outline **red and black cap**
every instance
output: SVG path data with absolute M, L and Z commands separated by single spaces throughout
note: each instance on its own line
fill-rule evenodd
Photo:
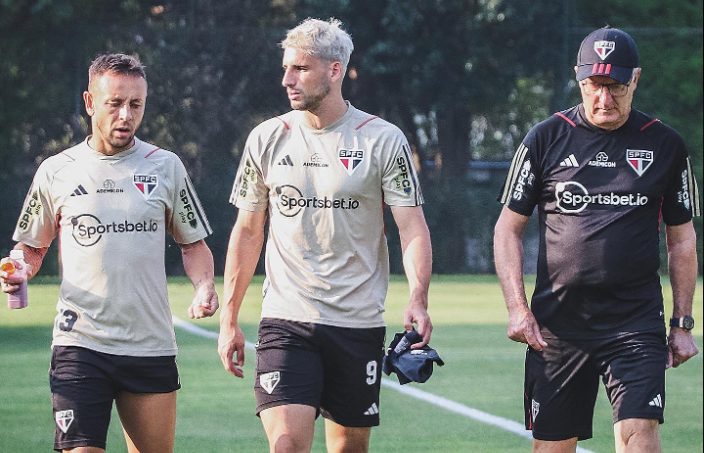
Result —
M 619 29 L 606 26 L 594 31 L 583 39 L 577 57 L 577 80 L 580 81 L 592 76 L 605 76 L 627 85 L 631 80 L 633 69 L 639 67 L 639 61 L 636 43 L 630 35 Z

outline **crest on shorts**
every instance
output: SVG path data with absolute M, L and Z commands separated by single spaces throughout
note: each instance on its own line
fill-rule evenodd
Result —
M 627 149 L 626 158 L 628 164 L 640 177 L 650 167 L 653 162 L 653 152 L 646 150 L 635 150 Z
M 601 40 L 594 42 L 594 50 L 599 57 L 602 61 L 606 59 L 610 53 L 614 52 L 615 46 L 615 41 L 610 41 Z
M 259 381 L 262 388 L 269 394 L 271 394 L 277 385 L 280 381 L 280 371 L 274 371 L 260 375 Z
M 539 403 L 533 399 L 531 401 L 531 411 L 532 419 L 534 422 L 538 415 L 540 407 L 540 403 Z
M 56 411 L 55 416 L 56 423 L 59 429 L 65 434 L 68 430 L 74 419 L 73 410 L 65 410 L 61 411 Z
M 158 185 L 158 179 L 157 175 L 140 175 L 136 174 L 132 176 L 134 185 L 147 200 L 151 195 Z

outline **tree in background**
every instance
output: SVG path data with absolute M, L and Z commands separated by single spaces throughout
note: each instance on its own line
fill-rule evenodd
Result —
M 590 6 L 577 1 L 577 22 L 595 28 L 608 24 L 628 31 L 638 43 L 640 62 L 643 70 L 634 99 L 634 108 L 649 113 L 677 130 L 683 137 L 691 157 L 692 166 L 701 194 L 703 189 L 702 185 L 703 115 L 703 100 L 702 29 L 703 3 L 697 0 L 685 0 L 674 2 L 666 2 L 655 0 L 643 0 L 634 8 L 632 2 L 608 2 L 607 16 L 597 3 Z M 702 217 L 696 217 L 694 223 L 697 233 L 697 248 L 699 256 L 700 274 L 702 267 L 702 242 L 704 234 L 702 227 Z M 577 29 L 579 40 L 591 30 Z M 662 259 L 666 259 L 664 241 L 661 241 Z
M 0 112 L 3 128 L 0 132 L 0 155 L 4 163 L 0 179 L 8 189 L 1 196 L 6 208 L 0 215 L 0 248 L 7 251 L 11 246 L 10 236 L 33 172 L 41 160 L 78 142 L 89 132 L 82 101 L 82 93 L 87 85 L 87 67 L 96 54 L 104 52 L 124 52 L 138 55 L 147 67 L 150 95 L 140 137 L 178 153 L 186 165 L 198 189 L 216 233 L 208 240 L 213 250 L 224 250 L 235 211 L 227 202 L 241 147 L 251 127 L 264 118 L 285 109 L 285 97 L 277 90 L 280 58 L 276 43 L 293 14 L 269 2 L 249 1 L 210 2 L 197 0 L 156 4 L 152 1 L 128 0 L 101 2 L 83 1 L 10 1 L 0 4 L 0 53 L 3 57 L 0 73 L 0 91 L 4 105 L 15 107 Z M 177 247 L 167 249 L 167 271 L 181 272 Z M 47 272 L 58 272 L 48 259 Z M 216 253 L 215 259 L 221 266 L 224 258 Z
M 10 236 L 32 174 L 42 159 L 80 141 L 88 131 L 81 95 L 87 83 L 86 68 L 98 52 L 117 51 L 138 54 L 147 66 L 150 94 L 140 137 L 178 153 L 189 168 L 215 232 L 209 240 L 220 273 L 235 210 L 227 201 L 244 140 L 254 125 L 289 108 L 280 81 L 281 50 L 277 46 L 286 30 L 307 17 L 340 17 L 352 35 L 356 46 L 344 90 L 351 102 L 402 127 L 421 162 L 427 217 L 434 243 L 436 272 L 492 271 L 491 242 L 493 225 L 500 208 L 494 200 L 504 172 L 498 171 L 483 181 L 468 165 L 485 161 L 507 161 L 528 129 L 554 111 L 571 106 L 578 101 L 572 68 L 581 37 L 606 23 L 628 30 L 639 43 L 644 71 L 635 107 L 656 115 L 682 132 L 691 154 L 699 183 L 702 179 L 702 4 L 691 0 L 626 2 L 495 0 L 224 0 L 217 2 L 202 0 L 163 1 L 145 0 L 5 0 L 0 3 L 0 149 L 1 169 L 0 254 L 12 247 Z M 180 272 L 178 250 L 173 246 L 167 253 L 168 271 Z M 400 259 L 395 255 L 391 268 L 400 272 Z M 398 253 L 398 244 L 392 243 L 392 253 Z M 697 222 L 701 245 L 701 218 Z
M 127 39 L 124 32 L 139 16 L 140 10 L 131 2 L 113 2 L 101 4 L 87 0 L 81 1 L 9 1 L 0 2 L 0 97 L 2 104 L 0 111 L 0 158 L 3 163 L 0 173 L 0 183 L 4 189 L 0 197 L 4 208 L 0 213 L 0 251 L 5 256 L 12 243 L 10 238 L 23 200 L 37 166 L 44 158 L 81 140 L 87 130 L 87 122 L 81 114 L 83 110 L 81 94 L 87 85 L 87 68 L 94 51 L 106 41 L 121 41 Z M 47 273 L 58 273 L 54 260 L 47 260 Z
M 420 160 L 432 163 L 435 171 L 423 173 L 424 192 L 427 199 L 426 214 L 433 239 L 436 273 L 467 272 L 467 238 L 481 236 L 483 253 L 491 257 L 491 228 L 496 217 L 488 214 L 499 209 L 491 195 L 476 196 L 481 187 L 473 187 L 467 179 L 468 164 L 472 158 L 496 160 L 509 158 L 522 135 L 545 111 L 543 106 L 550 98 L 539 83 L 542 96 L 537 96 L 527 78 L 539 79 L 545 86 L 552 87 L 552 69 L 560 55 L 562 34 L 552 32 L 549 25 L 560 18 L 563 5 L 522 0 L 506 1 L 446 0 L 442 1 L 364 0 L 356 2 L 322 0 L 299 2 L 305 15 L 336 16 L 346 24 L 355 42 L 346 89 L 349 98 L 365 111 L 374 112 L 403 128 Z M 539 104 L 526 105 L 526 94 Z

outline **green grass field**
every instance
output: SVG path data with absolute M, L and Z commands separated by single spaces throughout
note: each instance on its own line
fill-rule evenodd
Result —
M 495 276 L 436 276 L 431 286 L 430 311 L 435 328 L 431 343 L 446 361 L 446 367 L 437 368 L 428 383 L 407 385 L 481 411 L 522 423 L 522 378 L 524 347 L 507 339 L 505 335 L 506 313 Z M 46 452 L 51 450 L 54 426 L 52 417 L 48 377 L 52 320 L 58 287 L 55 281 L 33 281 L 30 287 L 30 308 L 11 312 L 2 306 L 0 315 L 0 452 Z M 253 352 L 248 351 L 244 380 L 234 379 L 222 369 L 216 351 L 215 341 L 176 329 L 180 351 L 178 359 L 182 388 L 178 396 L 176 452 L 265 452 L 268 448 L 259 420 L 254 414 L 253 379 Z M 381 398 L 381 426 L 374 429 L 371 442 L 372 452 L 530 452 L 530 440 L 403 394 L 384 385 Z M 666 422 L 661 429 L 664 452 L 702 452 L 703 363 L 701 354 L 682 367 L 667 372 L 667 399 Z M 610 409 L 602 390 L 596 408 L 593 439 L 580 443 L 580 447 L 596 452 L 614 451 Z M 406 301 L 407 289 L 403 278 L 394 278 L 389 291 L 386 320 L 389 325 L 387 337 L 400 330 L 401 313 Z M 258 318 L 261 282 L 259 278 L 249 289 L 241 319 L 248 341 L 254 341 Z M 174 314 L 184 320 L 191 295 L 191 285 L 182 279 L 173 279 L 169 286 Z M 124 452 L 125 448 L 117 415 L 114 411 L 108 442 L 108 452 Z M 696 336 L 698 345 L 702 348 L 702 285 L 700 280 L 695 297 Z M 319 420 L 314 447 L 315 452 L 324 452 L 322 424 Z M 195 322 L 199 326 L 217 333 L 217 318 Z M 670 291 L 664 280 L 665 295 Z

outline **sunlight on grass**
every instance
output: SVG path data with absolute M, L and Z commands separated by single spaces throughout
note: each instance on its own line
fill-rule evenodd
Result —
M 506 312 L 495 276 L 435 276 L 431 285 L 429 310 L 434 324 L 432 343 L 446 362 L 446 367 L 437 367 L 430 381 L 419 386 L 422 390 L 495 415 L 522 423 L 522 387 L 524 346 L 506 339 Z M 0 309 L 0 383 L 0 423 L 7 434 L 0 436 L 0 451 L 49 451 L 54 435 L 47 373 L 50 351 L 51 331 L 58 288 L 56 279 L 34 280 L 30 286 L 30 307 L 23 310 Z M 266 441 L 258 418 L 254 416 L 253 377 L 254 353 L 247 351 L 244 380 L 235 379 L 224 371 L 217 355 L 215 342 L 177 329 L 179 371 L 183 387 L 178 395 L 177 452 L 267 451 Z M 530 450 L 530 442 L 513 434 L 462 417 L 387 389 L 382 389 L 382 425 L 373 431 L 371 451 L 380 453 L 413 451 L 436 452 L 524 452 Z M 702 451 L 702 358 L 701 354 L 679 369 L 668 371 L 666 423 L 661 427 L 665 452 L 683 452 Z M 601 390 L 594 421 L 594 439 L 579 444 L 585 448 L 599 452 L 613 451 L 611 410 Z M 394 275 L 390 287 L 385 318 L 389 326 L 387 338 L 400 329 L 402 312 L 407 302 L 408 289 L 404 277 Z M 248 341 L 255 341 L 261 303 L 261 277 L 257 277 L 248 290 L 240 320 Z M 185 320 L 193 292 L 190 282 L 183 278 L 170 279 L 169 290 L 173 314 Z M 107 451 L 125 451 L 118 417 L 113 412 Z M 694 315 L 698 322 L 695 332 L 698 344 L 702 346 L 702 285 L 700 280 L 697 289 Z M 213 318 L 191 322 L 217 333 L 219 315 Z M 321 420 L 317 424 L 314 452 L 325 451 Z M 664 278 L 663 283 L 668 306 L 670 288 Z M 414 429 L 420 416 L 423 420 L 423 430 Z M 218 292 L 222 295 L 222 281 L 218 281 Z M 529 292 L 533 278 L 526 278 Z

